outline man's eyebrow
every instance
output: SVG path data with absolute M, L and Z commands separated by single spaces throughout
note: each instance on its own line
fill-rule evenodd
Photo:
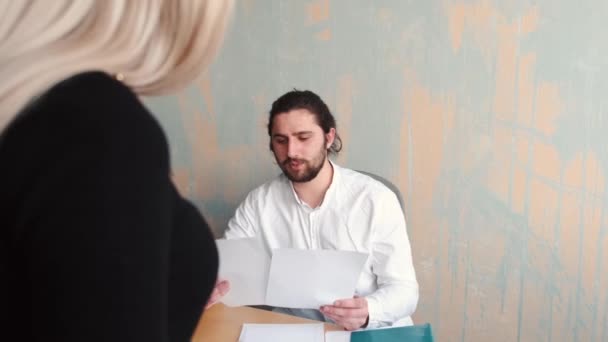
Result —
M 309 135 L 313 134 L 313 131 L 300 131 L 290 134 L 293 136 Z M 273 137 L 288 137 L 288 135 L 286 134 L 277 133 L 273 133 L 272 136 Z

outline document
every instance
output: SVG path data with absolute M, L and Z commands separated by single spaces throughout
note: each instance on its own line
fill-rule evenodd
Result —
M 267 305 L 290 308 L 317 309 L 321 306 L 332 304 L 336 299 L 352 298 L 362 269 L 367 259 L 367 254 L 348 251 L 322 250 L 275 249 L 272 255 L 266 300 Z
M 335 300 L 353 297 L 360 274 L 369 254 L 349 251 L 284 249 L 275 249 L 270 256 L 258 238 L 244 238 L 242 239 L 216 240 L 219 252 L 219 278 L 229 280 L 231 289 L 220 301 L 229 306 L 256 305 L 268 305 L 287 308 L 316 309 L 323 305 L 332 304 Z
M 252 238 L 241 238 L 243 239 L 216 240 L 219 256 L 219 270 L 218 278 L 230 281 L 230 290 L 220 301 L 229 306 L 258 305 L 263 305 L 266 301 L 267 278 L 270 264 L 270 257 L 258 239 Z
M 325 333 L 325 342 L 350 342 L 351 332 L 349 331 L 329 331 Z
M 275 341 L 280 342 L 284 341 L 289 342 L 324 342 L 324 327 L 322 323 L 316 323 L 312 324 L 243 324 L 240 336 L 238 342 L 262 342 Z

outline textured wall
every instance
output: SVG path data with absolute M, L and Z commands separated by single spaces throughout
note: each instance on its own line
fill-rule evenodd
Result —
M 422 294 L 415 321 L 432 323 L 440 341 L 608 341 L 608 220 L 606 184 L 608 173 L 608 80 L 606 26 L 608 2 L 602 0 L 572 1 L 568 0 L 510 1 L 487 0 L 269 1 L 240 0 L 235 19 L 220 57 L 203 80 L 178 96 L 148 101 L 167 130 L 172 148 L 175 177 L 181 191 L 194 200 L 219 234 L 246 192 L 279 172 L 267 148 L 266 113 L 272 100 L 293 87 L 316 90 L 334 110 L 346 148 L 337 160 L 345 166 L 375 172 L 395 181 L 406 198 L 408 226 Z

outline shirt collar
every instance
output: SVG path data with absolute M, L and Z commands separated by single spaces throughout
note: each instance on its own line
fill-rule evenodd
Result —
M 288 181 L 291 190 L 297 203 L 303 207 L 308 208 L 312 210 L 319 209 L 326 207 L 326 204 L 333 195 L 337 186 L 338 181 L 340 177 L 340 167 L 338 166 L 332 161 L 328 158 L 329 163 L 333 170 L 331 183 L 324 196 L 319 206 L 315 208 L 311 208 L 308 204 L 302 201 L 297 194 L 293 186 L 293 182 L 289 180 Z

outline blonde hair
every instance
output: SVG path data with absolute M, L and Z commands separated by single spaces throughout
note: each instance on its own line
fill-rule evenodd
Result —
M 144 96 L 165 94 L 185 86 L 201 74 L 215 55 L 222 41 L 224 30 L 232 8 L 232 0 L 16 0 L 0 0 L 0 133 L 6 125 L 28 101 L 59 81 L 81 72 L 94 70 L 123 75 L 125 83 L 135 92 Z

